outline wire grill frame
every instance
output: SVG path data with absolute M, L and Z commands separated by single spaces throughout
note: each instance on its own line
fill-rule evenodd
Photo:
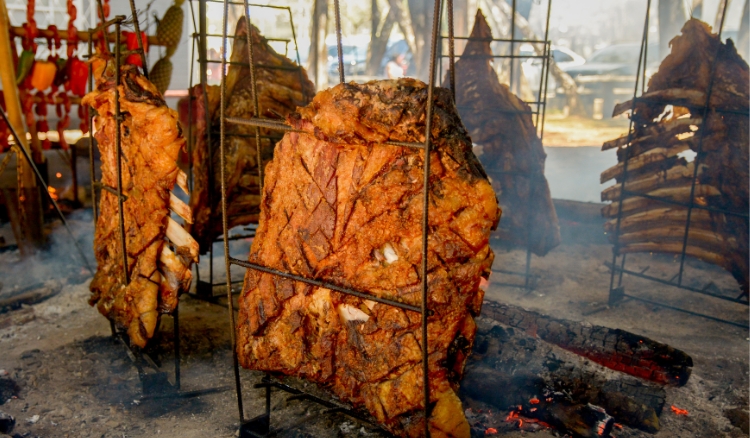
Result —
M 519 115 L 524 114 L 530 114 L 535 117 L 534 125 L 541 142 L 543 138 L 547 105 L 548 83 L 551 53 L 551 42 L 549 38 L 549 29 L 551 13 L 552 0 L 547 0 L 547 10 L 545 24 L 545 34 L 543 40 L 535 40 L 515 37 L 516 9 L 516 0 L 513 0 L 511 6 L 511 31 L 510 38 L 499 38 L 483 39 L 491 42 L 510 43 L 510 54 L 494 55 L 489 56 L 479 55 L 455 55 L 455 45 L 454 40 L 474 40 L 469 36 L 457 36 L 453 34 L 452 13 L 449 13 L 449 36 L 439 35 L 440 40 L 448 39 L 448 56 L 442 53 L 443 44 L 438 44 L 439 58 L 449 57 L 449 66 L 448 75 L 455 102 L 455 59 L 485 57 L 492 59 L 510 59 L 511 63 L 509 81 L 512 90 L 514 82 L 513 78 L 515 59 L 542 59 L 542 65 L 536 101 L 524 101 L 528 106 L 534 105 L 535 109 L 527 111 L 505 110 L 492 110 L 501 113 Z M 516 287 L 524 289 L 530 292 L 535 288 L 535 281 L 539 276 L 531 273 L 531 263 L 532 259 L 531 240 L 534 231 L 533 222 L 529 221 L 525 238 L 526 254 L 524 272 L 519 272 L 508 270 L 493 270 L 493 272 L 513 276 L 520 276 L 524 278 L 523 284 L 512 282 L 499 282 L 493 283 L 499 286 Z M 516 177 L 527 178 L 530 183 L 530 193 L 534 193 L 539 182 L 544 176 L 544 172 L 500 171 L 484 169 L 490 177 L 507 175 Z M 542 55 L 516 55 L 514 51 L 515 43 L 543 44 Z M 442 77 L 442 63 L 439 63 L 439 77 Z M 474 108 L 461 106 L 458 110 L 470 110 Z
M 648 31 L 650 24 L 650 12 L 652 1 L 647 0 L 643 32 L 634 88 L 627 141 L 624 148 L 623 171 L 619 185 L 618 207 L 611 263 L 605 263 L 610 269 L 609 300 L 610 306 L 615 305 L 625 298 L 641 301 L 722 323 L 746 328 L 747 325 L 669 305 L 625 293 L 622 276 L 625 274 L 695 293 L 744 305 L 750 304 L 744 291 L 734 299 L 708 291 L 713 283 L 709 283 L 701 289 L 682 284 L 683 279 L 692 212 L 695 208 L 722 214 L 747 218 L 747 212 L 735 212 L 707 206 L 702 206 L 695 203 L 695 191 L 702 154 L 707 122 L 709 111 L 743 115 L 749 112 L 722 109 L 709 107 L 719 56 L 715 55 L 711 64 L 710 79 L 707 87 L 705 105 L 700 107 L 667 100 L 657 102 L 643 97 L 645 90 L 648 38 Z M 637 192 L 626 190 L 628 167 L 634 131 L 633 113 L 638 102 L 645 102 L 685 106 L 692 110 L 700 110 L 702 118 L 691 184 L 690 200 L 685 203 Z M 620 229 L 623 215 L 623 201 L 632 197 L 639 197 L 661 202 L 667 205 L 675 205 L 687 208 L 687 214 L 681 248 L 679 269 L 677 274 L 668 281 L 626 268 L 627 254 L 623 254 L 618 267 Z M 718 37 L 720 41 L 725 20 L 728 0 L 722 0 L 723 9 L 718 30 Z M 639 81 L 641 88 L 641 96 L 638 96 Z M 619 277 L 615 286 L 615 276 Z
M 284 131 L 292 130 L 286 125 L 268 122 L 256 117 L 249 119 L 227 118 L 225 114 L 226 94 L 226 86 L 225 82 L 227 61 L 228 5 L 238 3 L 223 0 L 224 8 L 222 32 L 220 111 L 220 161 L 222 224 L 227 289 L 226 294 L 233 355 L 233 362 L 240 423 L 245 424 L 240 374 L 237 351 L 236 330 L 231 284 L 231 266 L 233 265 L 281 276 L 316 286 L 327 287 L 342 293 L 368 299 L 421 314 L 423 394 L 425 436 L 429 436 L 430 398 L 428 364 L 427 324 L 430 313 L 427 304 L 428 293 L 427 268 L 430 173 L 431 127 L 434 104 L 434 89 L 436 85 L 436 57 L 441 14 L 444 0 L 435 0 L 431 35 L 430 58 L 430 69 L 426 113 L 425 140 L 423 144 L 402 142 L 387 142 L 393 147 L 416 147 L 424 150 L 423 204 L 422 231 L 422 252 L 421 281 L 422 285 L 421 304 L 419 308 L 395 301 L 376 297 L 367 293 L 295 275 L 237 259 L 231 256 L 229 249 L 225 163 L 226 123 L 238 123 Z M 339 77 L 341 84 L 345 81 L 343 61 L 341 26 L 339 0 L 334 0 L 339 71 Z M 270 424 L 270 389 L 272 385 L 266 385 L 266 414 L 262 420 L 266 432 Z M 248 45 L 249 65 L 253 79 L 255 68 L 251 41 Z M 248 0 L 243 1 L 246 22 L 250 24 L 250 10 Z M 453 0 L 446 0 L 450 23 L 452 23 Z M 256 129 L 256 141 L 257 153 L 260 154 L 259 129 Z M 241 428 L 241 433 L 254 436 L 259 434 Z M 259 166 L 259 176 L 263 176 L 261 166 Z M 202 5 L 211 0 L 202 0 Z M 255 114 L 259 114 L 255 100 L 256 109 Z

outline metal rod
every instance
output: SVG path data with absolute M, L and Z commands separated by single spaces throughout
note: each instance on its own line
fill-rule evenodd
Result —
M 263 64 L 255 64 L 254 66 L 257 68 L 272 70 L 298 71 L 300 71 L 303 69 L 299 66 L 290 67 L 286 66 L 279 66 Z M 234 65 L 246 67 L 249 65 L 246 63 L 234 61 L 226 61 L 226 65 Z M 206 60 L 206 63 L 216 64 L 220 64 L 223 62 L 220 60 L 208 59 L 210 60 Z
M 248 54 L 248 60 L 252 94 L 253 106 L 255 117 L 260 117 L 261 111 L 259 103 L 256 77 L 255 72 L 253 44 L 250 32 L 251 27 L 250 20 L 250 10 L 248 0 L 244 0 L 245 6 L 245 16 L 247 27 L 246 39 Z M 263 172 L 262 157 L 260 135 L 260 129 L 256 125 L 255 130 L 256 158 L 258 173 L 259 196 L 263 195 Z
M 105 21 L 106 19 L 103 7 L 102 0 L 97 0 L 98 7 L 100 16 L 102 23 L 94 28 L 89 30 L 92 40 L 96 31 L 101 30 L 103 34 L 104 38 L 103 44 L 104 48 L 107 52 L 111 52 L 109 45 L 109 37 L 107 29 L 109 25 L 113 24 L 118 17 L 113 20 Z M 116 37 L 116 44 L 120 45 L 119 44 L 119 40 L 120 36 L 119 31 Z
M 241 260 L 229 256 L 230 263 L 247 268 L 301 282 L 314 286 L 328 289 L 365 299 L 411 311 L 421 313 L 420 307 L 415 306 L 391 300 L 378 297 L 365 292 L 357 291 L 328 282 L 309 278 L 271 268 L 250 262 Z
M 609 293 L 611 295 L 614 288 L 614 280 L 616 271 L 614 268 L 618 256 L 620 229 L 622 218 L 622 214 L 623 194 L 627 177 L 628 163 L 631 148 L 625 148 L 625 154 L 623 166 L 623 175 L 621 183 L 620 197 L 615 232 L 615 237 L 613 249 L 612 264 Z M 636 71 L 636 78 L 635 82 L 631 110 L 631 114 L 635 109 L 636 101 L 636 97 L 638 93 L 639 77 L 638 73 L 642 66 L 646 36 L 649 30 L 650 16 L 651 0 L 647 0 L 647 5 L 640 50 L 640 54 Z M 634 127 L 632 116 L 629 120 L 629 126 L 627 142 L 628 146 L 632 142 Z
M 428 283 L 428 260 L 429 213 L 431 138 L 432 119 L 434 106 L 434 95 L 436 68 L 437 37 L 440 33 L 440 15 L 442 7 L 442 0 L 434 0 L 434 6 L 431 41 L 428 89 L 426 110 L 424 153 L 423 200 L 422 233 L 421 287 L 422 285 L 421 314 L 422 361 L 424 408 L 424 423 L 425 437 L 429 437 L 430 400 L 428 351 L 428 301 L 429 292 Z
M 0 107 L 0 113 L 4 121 L 10 130 L 18 146 L 15 149 L 21 153 L 34 171 L 40 185 L 42 186 L 59 216 L 68 233 L 71 237 L 76 248 L 87 270 L 93 275 L 94 271 L 89 264 L 81 247 L 76 239 L 56 201 L 52 196 L 46 183 L 41 173 L 26 149 L 22 146 L 21 137 L 16 130 L 14 125 L 10 123 L 9 118 L 5 110 Z M 17 163 L 20 164 L 20 157 L 17 152 Z
M 549 40 L 549 28 L 551 13 L 551 8 L 552 0 L 548 0 L 546 19 L 545 24 L 544 47 L 544 55 L 542 61 L 543 62 L 539 88 L 540 90 L 538 99 L 540 102 L 545 101 L 544 110 L 546 110 L 547 92 L 547 83 L 551 62 L 552 54 Z M 543 136 L 545 112 L 543 112 L 541 116 L 542 120 L 541 119 L 540 140 L 541 140 Z M 539 129 L 540 124 L 537 120 L 537 126 Z
M 717 51 L 712 62 L 710 75 L 710 79 L 706 93 L 706 100 L 703 110 L 698 144 L 694 161 L 694 169 L 689 200 L 690 206 L 688 207 L 680 261 L 678 280 L 678 284 L 682 284 L 685 260 L 691 222 L 691 218 L 693 209 L 692 205 L 695 197 L 695 190 L 703 149 L 703 143 L 705 136 L 711 96 L 713 91 L 714 80 L 719 57 L 719 52 L 722 46 L 721 41 L 721 37 L 727 9 L 728 0 L 723 0 L 722 4 L 723 8 L 717 36 L 720 42 L 717 46 Z
M 638 297 L 628 294 L 623 294 L 623 296 L 631 299 L 643 302 L 649 304 L 671 309 L 680 312 L 700 317 L 711 320 L 717 322 L 724 323 L 745 329 L 749 328 L 747 324 L 743 324 L 703 314 L 680 308 L 666 304 L 643 298 Z
M 104 184 L 100 181 L 94 181 L 94 186 L 102 189 L 114 195 L 119 197 L 124 201 L 125 201 L 129 198 L 127 196 L 120 193 L 117 188 L 113 188 L 105 184 Z
M 88 147 L 89 151 L 89 166 L 91 186 L 91 194 L 93 218 L 94 227 L 95 229 L 98 216 L 97 199 L 95 181 L 96 181 L 96 177 L 94 161 L 94 138 L 93 133 L 94 129 L 93 122 L 93 113 L 89 110 L 87 110 L 89 129 L 89 143 Z M 93 68 L 91 63 L 88 63 L 88 84 L 89 92 L 92 92 L 94 89 Z M 91 57 L 93 48 L 93 43 L 90 38 L 87 45 L 89 58 Z
M 133 16 L 134 25 L 134 29 L 136 34 L 138 44 L 138 48 L 140 51 L 140 55 L 142 59 L 142 68 L 145 79 L 149 79 L 147 60 L 146 54 L 144 48 L 142 35 L 140 29 L 138 14 L 135 5 L 134 0 L 130 0 L 130 4 L 131 12 Z
M 188 93 L 188 122 L 187 131 L 188 135 L 187 144 L 188 178 L 188 188 L 192 193 L 194 186 L 193 164 L 192 157 L 194 144 L 193 139 L 193 117 L 192 119 L 193 102 L 197 100 L 193 93 L 193 79 L 196 43 L 195 39 L 192 40 Z M 191 16 L 193 13 L 192 2 L 190 2 Z M 206 130 L 210 130 L 210 127 L 206 127 Z M 195 22 L 194 17 L 193 18 L 193 22 Z
M 226 117 L 226 122 L 251 126 L 255 126 L 275 130 L 289 132 L 293 132 L 311 135 L 309 132 L 302 130 L 298 130 L 291 127 L 280 121 L 261 119 L 256 117 L 250 118 Z M 420 149 L 424 148 L 423 144 L 409 142 L 387 141 L 388 142 L 376 143 L 374 144 L 379 144 Z
M 117 163 L 117 190 L 120 240 L 123 262 L 123 278 L 125 286 L 130 283 L 130 279 L 127 251 L 122 190 L 122 161 L 121 126 L 122 116 L 120 108 L 119 95 L 121 61 L 120 56 L 120 27 L 123 16 L 121 20 L 116 21 L 115 26 L 116 33 L 115 40 L 115 86 L 114 90 L 115 110 L 115 139 Z
M 517 7 L 516 0 L 512 0 L 511 25 L 511 33 L 510 50 L 511 56 L 510 61 L 509 80 L 509 84 L 511 92 L 514 92 L 515 86 L 514 82 L 515 52 L 515 19 L 516 11 Z
M 180 347 L 179 314 L 179 296 L 178 298 L 178 304 L 175 308 L 173 314 L 173 325 L 174 347 L 174 359 L 175 381 L 175 387 L 176 391 L 180 391 L 181 381 L 181 371 L 180 362 L 181 358 Z
M 340 83 L 344 83 L 345 81 L 344 65 L 343 60 L 342 35 L 341 27 L 340 8 L 339 0 L 334 0 L 335 23 L 337 44 L 339 75 Z
M 454 104 L 456 101 L 456 86 L 455 82 L 456 78 L 455 67 L 455 46 L 454 23 L 454 7 L 453 0 L 447 0 L 448 20 L 448 31 L 449 39 L 448 37 L 449 61 L 449 74 L 450 88 Z
M 228 0 L 224 0 L 223 22 L 222 29 L 222 53 L 220 96 L 220 165 L 222 223 L 224 242 L 224 252 L 227 288 L 227 301 L 230 329 L 230 335 L 232 350 L 234 376 L 240 423 L 244 422 L 244 414 L 239 366 L 237 351 L 237 345 L 231 283 L 231 266 L 229 254 L 227 205 L 227 194 L 226 171 L 225 167 L 226 159 L 225 155 L 226 151 L 226 122 L 225 118 L 226 100 L 226 69 L 228 22 Z M 248 34 L 250 24 L 248 21 Z
M 656 282 L 662 284 L 667 285 L 688 291 L 699 294 L 727 301 L 748 305 L 748 302 L 735 298 L 709 292 L 704 289 L 700 289 L 675 283 L 671 280 L 665 280 L 661 278 L 648 275 L 644 273 L 630 270 L 615 266 L 614 270 L 618 271 L 622 274 L 627 274 L 639 278 Z M 610 264 L 605 262 L 608 267 L 613 268 Z

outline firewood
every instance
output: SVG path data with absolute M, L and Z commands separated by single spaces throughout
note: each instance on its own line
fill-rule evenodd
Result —
M 688 381 L 693 365 L 691 357 L 682 351 L 656 341 L 623 330 L 558 319 L 514 306 L 490 302 L 484 302 L 483 315 L 496 321 L 523 330 L 545 341 L 585 357 L 606 367 L 661 384 L 682 386 Z
M 512 408 L 512 414 L 543 421 L 561 431 L 581 436 L 598 436 L 603 428 L 611 428 L 613 421 L 653 433 L 660 429 L 659 417 L 665 404 L 666 392 L 661 386 L 642 382 L 634 377 L 618 375 L 571 352 L 487 317 L 479 317 L 477 321 L 477 338 L 461 387 L 460 395 L 502 410 Z M 485 303 L 485 312 L 491 308 Z M 574 324 L 568 321 L 560 322 Z

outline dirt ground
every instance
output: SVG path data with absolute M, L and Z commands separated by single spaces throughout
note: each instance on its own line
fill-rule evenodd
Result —
M 87 304 L 89 282 L 71 252 L 65 260 L 41 260 L 38 264 L 48 269 L 19 263 L 11 250 L 0 254 L 0 274 L 5 285 L 0 297 L 12 288 L 13 281 L 33 271 L 36 281 L 56 275 L 73 279 L 63 283 L 60 292 L 45 301 L 0 314 L 0 411 L 15 417 L 14 437 L 237 437 L 238 419 L 226 308 L 183 295 L 180 306 L 181 390 L 217 389 L 212 393 L 186 398 L 143 399 L 138 374 L 122 345 L 112 340 L 108 321 Z M 748 412 L 748 307 L 625 276 L 623 283 L 626 293 L 736 322 L 743 328 L 629 299 L 607 308 L 609 273 L 603 262 L 611 260 L 611 249 L 594 214 L 597 205 L 569 204 L 558 206 L 564 243 L 544 257 L 532 257 L 531 272 L 538 276 L 534 290 L 502 285 L 522 278 L 495 273 L 491 280 L 486 299 L 511 303 L 559 317 L 628 330 L 686 351 L 694 359 L 693 375 L 684 387 L 667 389 L 667 405 L 661 417 L 662 429 L 654 437 L 735 437 L 748 436 L 729 421 L 724 411 L 735 408 Z M 276 391 L 272 395 L 273 427 L 279 429 L 279 436 L 313 437 L 385 436 L 373 427 L 338 414 L 322 415 L 323 407 L 304 401 L 287 401 L 288 396 Z M 690 260 L 686 269 L 686 284 L 702 285 L 712 280 L 720 292 L 731 296 L 736 288 L 733 278 L 718 268 Z M 173 352 L 172 317 L 164 317 L 151 354 L 173 380 Z M 644 254 L 630 257 L 627 266 L 638 271 L 649 266 L 648 274 L 669 279 L 677 267 L 673 258 Z M 263 390 L 252 388 L 262 377 L 257 373 L 241 370 L 245 417 L 250 418 L 263 412 Z M 525 251 L 496 247 L 495 269 L 521 271 L 524 265 Z M 91 241 L 85 215 L 72 225 L 84 245 Z M 515 431 L 495 436 L 548 438 L 556 433 L 546 430 L 535 433 Z M 233 241 L 232 254 L 242 258 L 247 252 L 249 241 Z M 217 253 L 214 274 L 216 283 L 224 279 L 222 254 Z M 625 428 L 617 437 L 646 437 L 650 434 Z M 668 406 L 689 410 L 687 416 L 676 416 Z M 209 275 L 206 257 L 200 265 L 203 280 Z M 234 269 L 233 278 L 240 279 L 243 272 Z
M 606 117 L 600 121 L 586 117 L 574 116 L 568 116 L 558 113 L 556 114 L 548 114 L 545 118 L 543 141 L 544 146 L 561 146 L 565 147 L 582 146 L 600 146 L 606 141 L 614 139 L 628 132 L 629 120 L 622 117 L 614 118 Z

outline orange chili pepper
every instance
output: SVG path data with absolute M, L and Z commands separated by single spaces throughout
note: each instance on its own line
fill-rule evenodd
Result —
M 33 67 L 31 79 L 31 84 L 37 91 L 43 91 L 50 87 L 52 84 L 56 75 L 57 69 L 55 63 L 46 61 L 36 61 Z

